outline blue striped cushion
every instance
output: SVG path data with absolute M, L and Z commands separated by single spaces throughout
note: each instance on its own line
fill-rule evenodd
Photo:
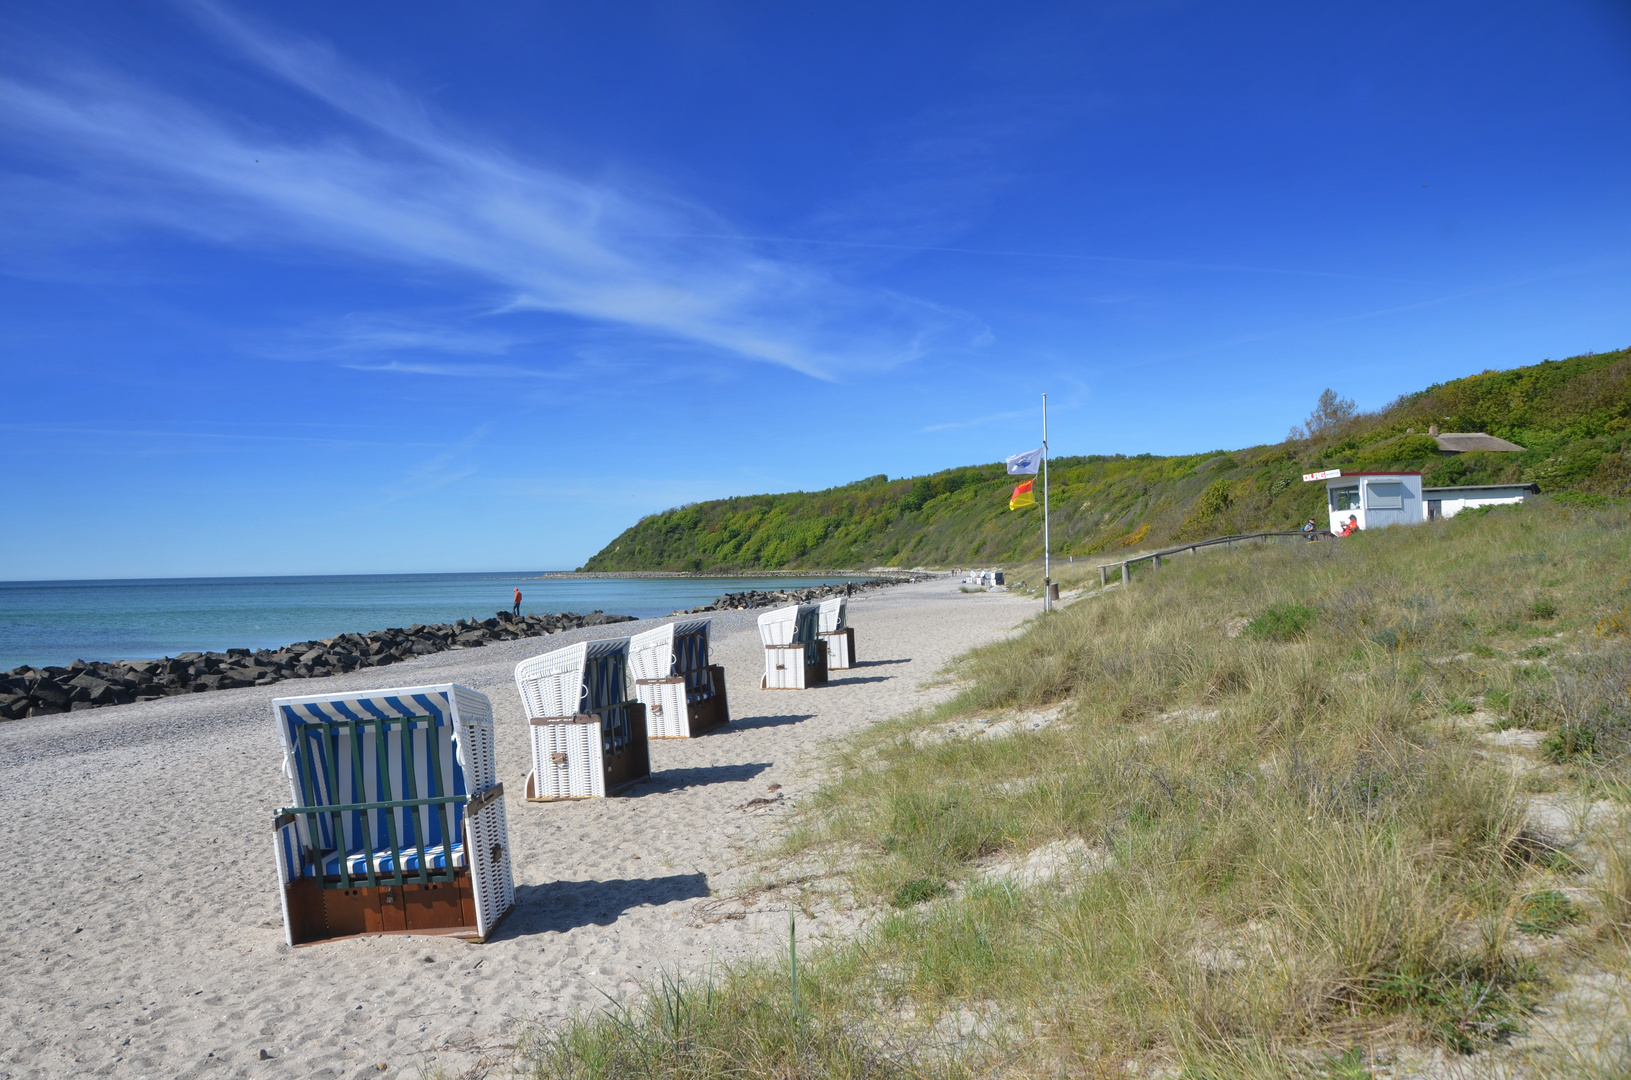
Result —
M 425 860 L 429 869 L 447 869 L 447 854 L 443 845 L 438 844 L 425 849 Z M 348 871 L 354 876 L 366 876 L 368 859 L 361 850 L 347 853 Z M 372 853 L 372 857 L 376 873 L 392 873 L 396 868 L 389 848 Z M 420 849 L 410 848 L 402 852 L 403 870 L 417 872 L 421 866 Z M 324 856 L 324 875 L 335 876 L 340 875 L 340 861 L 337 853 L 331 852 Z M 457 841 L 453 846 L 452 858 L 454 867 L 465 866 L 464 844 Z M 306 870 L 307 876 L 313 876 L 313 868 L 308 864 Z

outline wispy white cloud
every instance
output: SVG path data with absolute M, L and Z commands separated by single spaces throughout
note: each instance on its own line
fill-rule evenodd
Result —
M 328 449 L 440 447 L 442 443 L 394 439 L 369 440 L 343 436 L 302 435 L 212 430 L 200 424 L 162 428 L 140 428 L 50 424 L 0 423 L 0 437 L 13 432 L 19 437 L 7 450 L 15 453 L 66 452 L 94 454 L 165 453 L 226 453 L 236 445 L 248 451 L 269 444 L 288 444 Z M 68 445 L 41 446 L 44 437 L 53 435 L 72 436 Z M 282 426 L 293 428 L 323 427 L 292 422 Z M 239 427 L 257 427 L 253 424 L 235 424 Z
M 741 234 L 716 214 L 662 193 L 579 179 L 471 137 L 393 85 L 350 67 L 325 44 L 287 39 L 213 4 L 193 4 L 200 22 L 274 80 L 330 107 L 322 130 L 293 131 L 278 119 L 248 118 L 199 104 L 103 68 L 54 64 L 63 74 L 0 77 L 0 120 L 32 155 L 62 171 L 60 213 L 96 212 L 181 230 L 225 245 L 297 245 L 457 276 L 503 298 L 506 310 L 545 312 L 782 366 L 824 379 L 894 365 L 921 355 L 939 336 L 977 334 L 964 318 L 896 295 L 849 285 L 815 262 L 761 254 L 753 243 L 698 243 L 693 236 Z M 426 345 L 383 336 L 372 343 L 377 351 Z
M 378 313 L 352 313 L 340 318 L 303 327 L 291 333 L 291 349 L 301 355 L 322 354 L 345 356 L 403 352 L 461 355 L 500 356 L 508 354 L 522 340 L 519 335 L 483 328 L 475 329 L 446 322 L 428 321 Z
M 543 379 L 560 377 L 554 371 L 512 365 L 469 363 L 445 363 L 405 360 L 382 360 L 378 361 L 344 361 L 341 365 L 349 370 L 486 379 Z
M 482 425 L 431 457 L 408 468 L 401 479 L 378 490 L 378 498 L 362 509 L 376 509 L 395 502 L 416 497 L 458 482 L 476 474 L 478 470 L 474 462 L 474 452 L 490 430 L 490 426 Z
M 992 422 L 1030 416 L 1034 415 L 1034 410 L 1020 410 L 991 414 L 968 420 L 930 425 L 920 429 L 920 433 L 927 433 L 976 427 Z

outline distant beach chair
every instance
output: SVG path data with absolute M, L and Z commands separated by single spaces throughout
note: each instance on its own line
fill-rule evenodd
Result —
M 646 727 L 649 738 L 690 738 L 730 722 L 723 667 L 709 664 L 709 619 L 673 622 L 630 638 L 629 659 L 636 698 L 646 706 Z
M 514 674 L 528 720 L 533 766 L 526 779 L 525 796 L 530 801 L 602 797 L 616 793 L 650 776 L 649 751 L 644 705 L 625 696 L 629 638 L 617 638 L 583 642 L 520 662 Z
M 828 671 L 853 668 L 855 661 L 854 630 L 847 623 L 847 597 L 840 596 L 820 602 L 818 612 L 818 637 L 827 644 L 826 665 Z
M 458 684 L 439 685 L 274 699 L 272 703 L 293 804 L 276 812 L 274 832 L 286 942 L 292 946 L 353 936 L 392 933 L 453 935 L 482 942 L 514 906 L 515 895 L 502 785 L 496 779 L 491 704 L 486 696 Z
M 827 681 L 826 642 L 818 636 L 819 613 L 817 604 L 801 604 L 774 610 L 758 616 L 758 627 L 765 650 L 765 673 L 760 686 L 767 689 L 803 689 L 823 684 Z

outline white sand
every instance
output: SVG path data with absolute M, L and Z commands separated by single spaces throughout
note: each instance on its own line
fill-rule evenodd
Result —
M 800 793 L 813 789 L 831 738 L 945 697 L 947 685 L 924 688 L 956 655 L 1014 628 L 1040 604 L 1011 594 L 964 594 L 945 579 L 863 594 L 850 603 L 862 665 L 811 691 L 760 691 L 761 652 L 750 612 L 714 617 L 714 658 L 726 668 L 733 725 L 697 740 L 654 742 L 652 782 L 610 800 L 532 805 L 519 798 L 528 764 L 521 707 L 511 677 L 517 660 L 609 631 L 597 628 L 425 657 L 385 669 L 0 724 L 0 847 L 8 873 L 0 922 L 0 1079 L 98 1075 L 122 1077 L 408 1075 L 439 1061 L 454 1074 L 501 1050 L 523 1020 L 558 1018 L 632 992 L 661 971 L 703 975 L 712 963 L 774 952 L 785 943 L 785 904 L 773 902 L 709 906 L 753 882 L 752 855 Z M 433 937 L 375 937 L 290 949 L 283 944 L 270 831 L 271 811 L 289 798 L 268 702 L 277 695 L 449 682 L 468 684 L 493 698 L 499 735 L 500 777 L 506 785 L 519 906 L 487 945 Z M 799 927 L 815 939 L 845 929 L 835 916 Z

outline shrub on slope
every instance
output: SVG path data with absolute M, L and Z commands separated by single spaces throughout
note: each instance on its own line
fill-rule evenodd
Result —
M 1314 425 L 1314 434 L 1273 445 L 1178 456 L 1065 456 L 1050 462 L 1055 554 L 1086 555 L 1234 532 L 1297 527 L 1305 517 L 1323 515 L 1323 487 L 1301 482 L 1301 473 L 1331 468 L 1355 470 L 1420 469 L 1428 486 L 1533 480 L 1543 491 L 1619 495 L 1631 489 L 1631 349 L 1470 376 L 1410 394 L 1377 412 Z M 1037 511 L 1009 512 L 1006 499 L 1011 480 L 995 462 L 893 481 L 882 475 L 824 491 L 744 496 L 705 502 L 649 516 L 622 533 L 584 565 L 583 570 L 732 570 L 934 565 L 1016 561 L 1041 556 Z M 1483 431 L 1526 446 L 1525 452 L 1443 455 L 1425 431 L 1434 424 L 1444 431 Z

